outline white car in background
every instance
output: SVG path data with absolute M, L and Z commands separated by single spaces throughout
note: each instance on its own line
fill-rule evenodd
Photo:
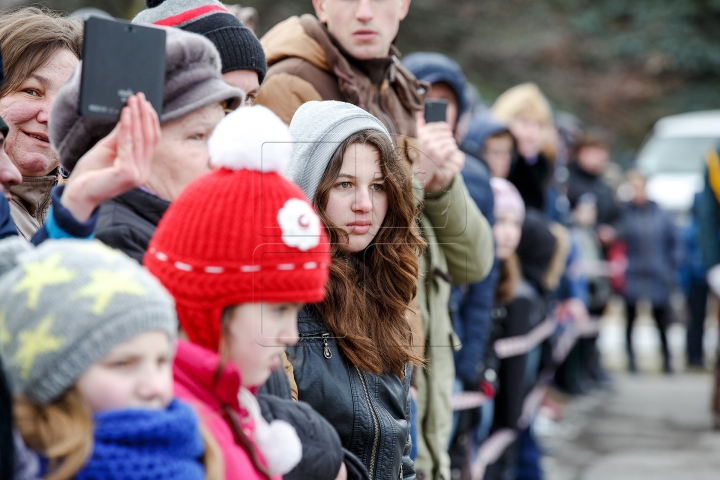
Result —
M 711 110 L 674 115 L 662 118 L 655 125 L 651 134 L 640 149 L 637 158 L 637 167 L 648 176 L 648 197 L 662 208 L 683 217 L 691 210 L 695 193 L 700 192 L 704 184 L 704 159 L 708 150 L 717 147 L 720 143 L 720 110 Z

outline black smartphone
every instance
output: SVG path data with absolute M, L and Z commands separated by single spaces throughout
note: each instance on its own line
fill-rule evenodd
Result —
M 444 99 L 426 99 L 425 102 L 424 118 L 426 123 L 439 122 L 446 122 L 446 113 L 448 101 Z
M 165 55 L 166 33 L 163 29 L 132 24 L 128 22 L 97 17 L 90 17 L 85 22 L 80 98 L 80 115 L 116 120 L 131 95 L 142 92 L 160 116 L 161 111 L 165 72 Z

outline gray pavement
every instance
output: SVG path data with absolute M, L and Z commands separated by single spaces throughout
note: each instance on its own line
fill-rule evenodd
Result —
M 553 433 L 540 438 L 547 451 L 543 464 L 547 480 L 668 480 L 685 479 L 700 480 L 720 478 L 720 434 L 713 431 L 709 406 L 711 395 L 712 379 L 709 374 L 679 374 L 668 377 L 657 374 L 635 376 L 616 374 L 614 390 L 601 392 L 571 402 L 566 409 L 564 418 L 549 430 Z
M 547 480 L 691 480 L 720 479 L 720 433 L 713 432 L 710 404 L 713 381 L 710 373 L 683 373 L 684 329 L 677 324 L 671 333 L 676 369 L 680 372 L 668 377 L 658 373 L 660 361 L 656 336 L 647 318 L 636 335 L 643 374 L 630 375 L 621 371 L 625 367 L 622 319 L 614 316 L 605 320 L 601 333 L 601 342 L 605 364 L 612 370 L 615 381 L 612 389 L 573 399 L 567 404 L 562 418 L 556 423 L 543 414 L 536 422 L 536 432 L 545 451 L 543 466 Z M 714 349 L 714 340 L 707 345 L 710 354 Z M 716 336 L 716 330 L 712 327 L 711 334 Z

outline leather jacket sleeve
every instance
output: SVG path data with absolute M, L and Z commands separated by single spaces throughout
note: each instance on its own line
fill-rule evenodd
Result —
M 408 431 L 407 440 L 403 451 L 402 464 L 402 476 L 403 480 L 416 480 L 416 474 L 413 460 L 410 457 L 410 453 L 412 449 L 412 441 L 409 429 Z M 409 386 L 409 382 L 406 378 L 406 384 L 407 386 L 406 393 L 405 414 L 408 421 L 412 421 L 411 416 L 411 396 Z M 406 373 L 406 376 L 410 376 L 412 372 L 412 367 L 408 364 L 405 369 Z

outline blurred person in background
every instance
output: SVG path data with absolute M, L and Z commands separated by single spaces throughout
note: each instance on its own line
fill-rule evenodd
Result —
M 28 241 L 45 221 L 46 214 L 51 202 L 51 192 L 59 177 L 58 158 L 49 141 L 48 121 L 55 96 L 78 64 L 82 51 L 83 26 L 80 20 L 65 18 L 48 10 L 26 7 L 0 14 L 0 47 L 4 58 L 5 78 L 0 91 L 0 114 L 9 128 L 3 147 L 22 176 L 22 183 L 9 186 L 12 218 L 21 236 Z
M 613 190 L 603 178 L 611 159 L 610 140 L 602 131 L 590 129 L 581 134 L 575 150 L 575 160 L 569 165 L 568 198 L 573 211 L 574 236 L 580 243 L 585 261 L 580 264 L 602 266 L 606 250 L 617 240 L 617 224 L 620 218 L 620 211 Z M 597 349 L 597 336 L 579 339 L 577 350 L 581 369 L 579 373 L 581 380 L 602 384 L 609 382 L 609 377 L 601 367 L 599 353 Z M 589 292 L 588 305 L 589 314 L 593 317 L 602 317 L 611 295 L 608 280 L 598 269 L 581 272 L 588 277 Z M 598 252 L 594 251 L 593 243 L 586 235 L 593 231 L 602 249 Z M 589 215 L 588 199 L 592 199 L 593 207 L 593 214 Z
M 710 290 L 716 297 L 720 297 L 720 148 L 708 150 L 705 157 L 704 188 L 700 196 L 697 214 L 701 248 L 704 265 L 707 270 L 706 277 Z M 720 355 L 718 353 L 714 370 L 715 380 L 712 403 L 712 409 L 714 416 L 714 428 L 720 431 Z M 720 310 L 715 312 L 715 316 L 720 322 Z M 720 342 L 717 350 L 720 352 Z
M 680 268 L 680 277 L 683 290 L 686 296 L 690 316 L 687 328 L 686 345 L 687 364 L 692 369 L 705 371 L 704 356 L 704 326 L 707 315 L 707 301 L 709 293 L 709 288 L 706 277 L 707 271 L 703 259 L 701 244 L 700 228 L 699 224 L 701 219 L 700 212 L 703 192 L 695 194 L 690 223 L 681 230 L 681 238 L 683 250 L 682 261 Z
M 492 177 L 507 178 L 510 172 L 515 146 L 515 140 L 507 127 L 493 120 L 486 111 L 477 113 L 473 113 L 469 120 L 467 127 L 467 132 L 462 141 L 461 147 L 464 151 L 478 159 L 487 167 Z
M 609 246 L 617 238 L 616 227 L 620 214 L 613 190 L 603 177 L 610 162 L 610 142 L 606 134 L 596 130 L 589 130 L 582 136 L 578 145 L 575 161 L 569 165 L 568 198 L 572 204 L 577 204 L 579 197 L 592 192 L 596 201 L 597 218 L 595 224 L 598 238 L 604 247 Z
M 253 7 L 243 7 L 237 4 L 225 5 L 228 10 L 246 27 L 255 34 L 257 35 L 259 24 L 259 12 Z
M 496 222 L 494 228 L 494 234 L 500 273 L 499 280 L 494 295 L 492 343 L 496 340 L 525 335 L 537 320 L 533 312 L 537 298 L 537 293 L 523 278 L 518 259 L 515 252 L 520 242 L 525 213 L 524 203 L 517 189 L 507 180 L 494 177 L 491 181 L 495 200 L 495 208 Z M 507 429 L 517 430 L 523 403 L 527 389 L 524 381 L 526 374 L 528 353 L 501 359 L 498 364 L 497 394 L 494 400 L 494 413 L 491 432 Z M 519 442 L 515 441 L 505 452 L 499 460 L 488 467 L 484 478 L 488 480 L 513 478 L 517 462 Z
M 513 87 L 500 95 L 491 108 L 491 114 L 493 119 L 507 126 L 516 141 L 517 157 L 513 162 L 508 178 L 520 191 L 526 206 L 546 211 L 546 192 L 553 174 L 554 146 L 554 131 L 552 111 L 549 103 L 535 83 L 527 83 Z
M 619 226 L 619 235 L 627 246 L 628 265 L 626 274 L 627 283 L 624 295 L 627 311 L 626 343 L 628 358 L 628 367 L 631 372 L 638 372 L 632 342 L 632 333 L 637 314 L 637 304 L 642 300 L 647 300 L 651 303 L 653 316 L 658 328 L 662 349 L 663 369 L 664 373 L 672 373 L 672 367 L 666 332 L 671 320 L 670 298 L 678 266 L 678 250 L 679 244 L 674 224 L 668 214 L 661 210 L 659 206 L 648 199 L 646 188 L 647 181 L 644 175 L 635 169 L 626 173 L 626 180 L 633 193 L 632 199 L 622 209 Z

